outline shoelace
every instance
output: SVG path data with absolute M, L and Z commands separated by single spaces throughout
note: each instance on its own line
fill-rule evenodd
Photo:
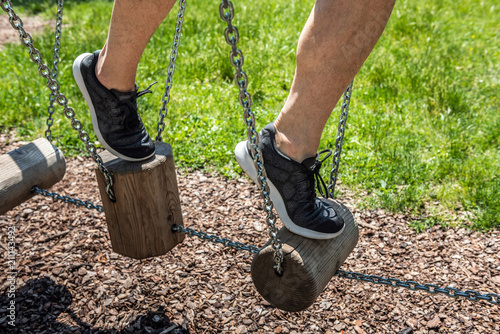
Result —
M 152 93 L 153 92 L 149 89 L 154 85 L 158 83 L 159 82 L 154 82 L 151 84 L 145 89 L 141 91 L 138 91 L 138 86 L 136 86 L 137 93 L 137 97 L 139 97 L 148 93 Z
M 109 116 L 117 118 L 119 123 L 125 122 L 127 129 L 136 129 L 142 122 L 139 114 L 136 107 L 136 99 L 139 97 L 152 92 L 150 88 L 158 82 L 154 82 L 145 89 L 141 91 L 138 90 L 138 86 L 136 84 L 134 91 L 129 93 L 117 93 L 122 96 L 121 98 L 117 96 L 117 100 L 110 109 L 118 111 L 114 115 L 112 114 Z M 127 111 L 136 110 L 137 117 L 128 117 L 123 118 L 123 115 L 130 115 Z
M 322 163 L 332 155 L 332 151 L 330 149 L 326 149 L 317 153 L 315 162 L 310 168 L 313 174 L 316 181 L 316 186 L 320 194 L 325 198 L 329 198 L 329 193 L 328 188 L 326 184 L 319 173 Z M 327 153 L 326 157 L 320 160 L 320 155 Z M 324 189 L 325 193 L 323 191 Z

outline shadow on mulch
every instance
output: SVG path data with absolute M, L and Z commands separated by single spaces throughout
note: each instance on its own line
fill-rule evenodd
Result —
M 183 334 L 190 332 L 180 327 L 174 323 L 165 315 L 166 311 L 161 307 L 144 315 L 137 316 L 128 326 L 121 330 L 94 328 L 80 319 L 69 309 L 74 300 L 69 290 L 63 285 L 59 284 L 48 278 L 39 278 L 41 279 L 30 280 L 22 287 L 15 292 L 15 326 L 12 326 L 9 307 L 13 296 L 7 292 L 0 295 L 0 333 L 70 333 L 93 334 L 125 334 L 134 333 L 161 334 L 165 333 L 174 334 Z M 57 318 L 63 313 L 67 313 L 77 325 L 73 326 L 59 322 Z

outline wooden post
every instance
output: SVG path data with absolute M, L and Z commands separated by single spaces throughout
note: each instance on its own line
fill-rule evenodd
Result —
M 15 150 L 0 156 L 0 215 L 5 213 L 11 209 L 36 195 L 30 191 L 35 186 L 42 189 L 49 188 L 62 179 L 66 170 L 66 165 L 63 153 L 54 146 L 45 138 L 39 138 Z
M 257 290 L 268 302 L 280 309 L 292 312 L 301 311 L 312 305 L 319 295 L 324 289 L 337 270 L 356 246 L 359 236 L 358 227 L 351 212 L 344 206 L 332 201 L 337 212 L 341 215 L 345 222 L 345 228 L 342 234 L 334 239 L 324 240 L 318 240 L 308 239 L 294 234 L 284 227 L 279 232 L 279 237 L 283 245 L 284 260 L 283 265 L 284 272 L 280 277 L 273 268 L 273 249 L 269 241 L 264 247 L 254 258 L 251 269 L 252 279 Z
M 115 203 L 110 200 L 105 190 L 106 184 L 104 176 L 100 170 L 96 168 L 96 174 L 112 245 L 113 251 L 132 258 L 141 259 L 165 254 L 184 239 L 184 234 L 172 232 L 172 225 L 183 225 L 181 209 L 172 149 L 168 143 L 156 142 L 156 154 L 154 158 L 141 162 L 127 162 L 106 151 L 101 154 L 105 166 L 113 176 L 114 183 L 113 188 L 116 198 Z

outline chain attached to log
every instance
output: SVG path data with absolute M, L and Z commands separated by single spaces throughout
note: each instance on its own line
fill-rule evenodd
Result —
M 182 226 L 178 225 L 174 225 L 172 228 L 173 231 L 179 233 L 185 233 L 190 236 L 195 236 L 205 241 L 208 241 L 214 243 L 219 244 L 239 250 L 247 251 L 253 254 L 257 254 L 260 250 L 259 248 L 253 245 L 246 245 L 240 242 L 233 242 L 232 240 L 225 238 L 221 238 L 216 235 L 211 235 L 205 232 L 201 231 L 197 231 L 191 228 L 186 228 Z
M 434 284 L 421 284 L 414 281 L 403 281 L 393 278 L 385 278 L 378 276 L 340 270 L 339 269 L 335 275 L 341 277 L 351 279 L 358 280 L 375 284 L 380 284 L 390 286 L 396 288 L 402 287 L 414 291 L 423 291 L 432 294 L 442 294 L 452 298 L 462 297 L 472 301 L 476 301 L 483 300 L 496 305 L 500 305 L 500 295 L 492 293 L 483 294 L 479 292 L 472 290 L 461 291 L 461 290 L 451 287 L 442 288 Z
M 251 111 L 252 103 L 251 95 L 247 92 L 248 80 L 247 74 L 242 69 L 244 62 L 244 57 L 242 51 L 236 47 L 239 40 L 239 33 L 237 27 L 232 24 L 234 17 L 234 8 L 232 2 L 227 0 L 222 0 L 219 6 L 219 13 L 222 20 L 227 23 L 227 27 L 224 32 L 225 39 L 228 45 L 231 46 L 230 57 L 230 62 L 236 70 L 234 81 L 239 90 L 239 102 L 243 109 L 244 117 L 244 121 L 247 128 L 247 135 L 251 150 L 251 154 L 257 171 L 257 179 L 264 202 L 265 209 L 267 213 L 266 220 L 269 230 L 269 234 L 273 247 L 274 253 L 275 271 L 279 274 L 283 273 L 282 263 L 284 258 L 281 241 L 278 238 L 278 229 L 276 225 L 277 219 L 273 211 L 273 204 L 270 195 L 270 191 L 268 183 L 262 155 L 259 146 L 259 139 L 258 134 L 255 128 L 255 114 Z
M 99 212 L 103 212 L 104 210 L 103 206 L 95 204 L 90 201 L 84 201 L 80 199 L 67 196 L 60 195 L 60 194 L 55 192 L 51 192 L 45 189 L 41 189 L 35 186 L 31 190 L 32 192 L 48 197 L 52 198 L 56 200 L 62 201 L 68 204 L 73 204 L 77 206 L 82 206 L 88 209 L 94 209 Z
M 500 305 L 500 295 L 492 293 L 482 293 L 472 290 L 461 291 L 461 290 L 451 287 L 442 288 L 434 284 L 423 284 L 413 281 L 404 281 L 394 278 L 384 278 L 379 276 L 341 270 L 339 269 L 334 275 L 343 278 L 356 280 L 376 284 L 390 286 L 394 288 L 405 288 L 414 291 L 422 291 L 431 294 L 441 294 L 451 298 L 464 298 L 473 301 L 486 301 L 495 305 Z M 182 226 L 174 225 L 172 231 L 179 233 L 185 233 L 191 236 L 197 237 L 203 240 L 233 248 L 240 251 L 247 251 L 253 254 L 257 254 L 261 249 L 253 245 L 248 245 L 238 242 L 234 242 L 228 239 L 219 237 L 215 235 L 210 235 L 202 231 L 197 231 L 191 228 L 186 228 Z
M 276 218 L 272 212 L 273 207 L 269 197 L 269 191 L 261 154 L 258 145 L 258 135 L 255 129 L 255 117 L 251 110 L 251 96 L 246 90 L 248 79 L 245 73 L 241 70 L 244 61 L 242 52 L 236 46 L 239 39 L 238 29 L 230 23 L 234 16 L 234 9 L 231 1 L 223 0 L 219 8 L 220 16 L 228 25 L 225 31 L 226 42 L 232 47 L 230 55 L 231 64 L 236 68 L 235 82 L 240 90 L 239 100 L 244 110 L 245 121 L 255 163 L 259 174 L 258 178 L 268 214 L 268 223 L 275 250 L 276 272 L 282 272 L 281 264 L 283 260 L 280 241 L 277 239 Z M 100 157 L 96 152 L 95 146 L 89 140 L 88 134 L 83 131 L 81 123 L 75 118 L 74 110 L 67 105 L 67 98 L 59 91 L 59 87 L 54 75 L 57 71 L 60 31 L 56 33 L 56 45 L 54 50 L 58 53 L 54 57 L 54 73 L 43 63 L 41 54 L 33 45 L 32 37 L 24 30 L 22 21 L 13 10 L 10 0 L 1 0 L 1 8 L 8 13 L 10 22 L 13 28 L 19 32 L 22 44 L 29 48 L 32 61 L 38 64 L 40 75 L 45 78 L 54 100 L 63 107 L 66 117 L 72 121 L 73 128 L 78 131 L 79 137 L 85 144 L 88 152 L 98 164 L 105 177 L 108 184 L 107 191 L 110 198 L 114 197 L 112 190 L 112 178 L 103 165 Z M 384 278 L 379 276 L 339 270 L 334 274 L 340 277 L 389 286 L 397 288 L 402 287 L 414 291 L 422 291 L 432 294 L 440 294 L 453 298 L 465 298 L 472 301 L 478 301 L 483 300 L 495 305 L 500 305 L 500 295 L 492 293 L 485 294 L 472 290 L 462 291 L 452 287 L 442 288 L 434 284 L 421 284 L 414 281 L 403 281 L 393 278 Z M 345 92 L 336 144 L 334 164 L 332 171 L 329 190 L 332 196 L 334 191 L 348 110 L 352 86 L 352 82 Z M 259 252 L 259 248 L 252 245 L 247 245 L 224 238 L 176 225 L 172 228 L 174 232 L 183 233 L 239 250 L 243 250 L 255 254 Z M 34 187 L 32 191 L 48 197 L 102 212 L 102 205 L 96 205 L 89 201 L 84 201 Z M 51 136 L 49 120 L 47 121 L 48 128 L 46 135 L 49 140 Z M 62 7 L 58 13 L 58 22 L 62 15 Z M 185 6 L 185 0 L 181 0 L 181 6 Z M 62 6 L 63 0 L 59 0 L 58 4 Z M 52 114 L 49 106 L 49 119 Z M 178 20 L 183 20 L 181 15 Z
M 29 49 L 29 54 L 32 61 L 37 64 L 40 75 L 47 80 L 47 86 L 51 92 L 55 97 L 55 101 L 64 108 L 64 114 L 71 122 L 72 127 L 78 132 L 80 140 L 85 144 L 87 151 L 97 164 L 99 168 L 104 174 L 106 181 L 106 191 L 109 197 L 113 201 L 116 199 L 113 191 L 113 180 L 111 175 L 104 165 L 101 157 L 100 157 L 94 144 L 90 142 L 90 137 L 83 129 L 82 123 L 76 118 L 74 109 L 68 106 L 68 99 L 59 91 L 60 87 L 58 83 L 53 77 L 51 70 L 43 62 L 42 56 L 39 50 L 34 47 L 31 35 L 24 29 L 22 20 L 16 13 L 13 8 L 10 0 L 1 0 L 0 5 L 3 10 L 9 15 L 9 21 L 11 25 L 19 34 L 21 43 Z

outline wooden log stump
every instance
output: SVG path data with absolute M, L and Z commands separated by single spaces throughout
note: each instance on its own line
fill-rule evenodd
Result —
M 0 215 L 6 212 L 27 200 L 36 194 L 30 191 L 35 186 L 42 189 L 49 188 L 62 179 L 66 170 L 66 165 L 63 153 L 53 145 L 45 138 L 39 138 L 15 150 L 0 156 Z
M 359 237 L 358 227 L 351 212 L 342 204 L 332 201 L 337 212 L 341 215 L 345 222 L 345 228 L 342 234 L 333 239 L 325 240 L 318 240 L 308 239 L 294 234 L 284 227 L 279 232 L 279 237 L 283 245 L 284 260 L 283 265 L 284 272 L 280 277 L 274 270 L 273 249 L 269 241 L 254 258 L 251 269 L 252 279 L 257 290 L 269 303 L 282 310 L 293 312 L 301 311 L 312 305 L 319 295 L 324 289 L 330 280 L 352 251 L 356 245 Z
M 116 198 L 115 203 L 110 200 L 105 190 L 106 186 L 104 175 L 100 170 L 96 168 L 96 174 L 110 236 L 113 251 L 132 258 L 139 259 L 164 255 L 184 239 L 184 234 L 171 231 L 173 225 L 183 225 L 181 209 L 172 149 L 169 144 L 155 141 L 156 149 L 155 157 L 142 162 L 127 162 L 106 151 L 101 154 L 105 166 L 113 176 L 114 183 L 113 188 Z

